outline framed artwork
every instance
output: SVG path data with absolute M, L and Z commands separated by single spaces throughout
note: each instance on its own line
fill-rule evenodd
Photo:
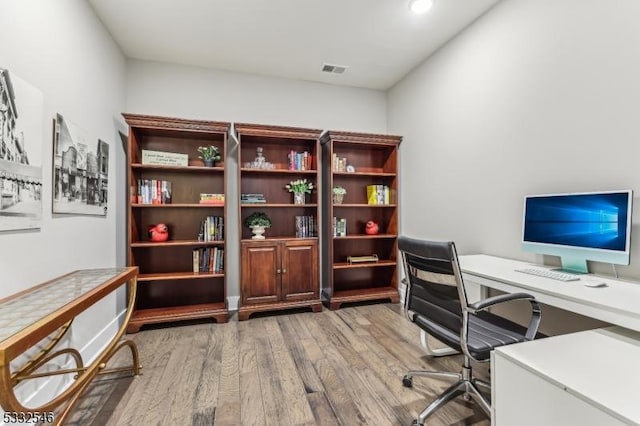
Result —
M 73 123 L 66 120 L 61 114 L 57 114 L 54 123 L 53 184 L 52 197 L 53 203 L 52 210 L 54 214 L 107 215 L 108 190 L 109 150 L 109 144 L 99 139 L 89 140 L 85 131 Z
M 42 219 L 42 176 L 43 116 L 43 95 L 41 91 L 23 80 L 7 69 L 0 68 L 0 231 L 9 231 L 40 228 Z

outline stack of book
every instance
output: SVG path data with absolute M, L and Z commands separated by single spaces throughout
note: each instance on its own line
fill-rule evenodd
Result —
M 391 196 L 390 194 L 390 190 L 389 186 L 376 184 L 374 185 L 368 185 L 366 189 L 367 189 L 367 203 L 370 205 L 386 205 L 390 204 L 390 200 Z
M 295 216 L 295 234 L 297 238 L 302 238 L 317 237 L 317 222 L 315 216 Z
M 333 236 L 336 237 L 343 237 L 347 235 L 346 224 L 346 218 L 339 218 L 333 217 Z
M 200 199 L 199 203 L 201 204 L 205 204 L 224 205 L 225 201 L 225 194 L 215 194 L 201 193 L 200 195 Z
M 207 242 L 210 241 L 219 241 L 224 239 L 224 224 L 223 217 L 219 216 L 208 216 L 201 224 L 201 226 L 198 240 Z
M 264 194 L 258 193 L 242 193 L 241 196 L 241 203 L 244 204 L 255 204 L 266 203 L 266 198 L 265 200 Z
M 205 247 L 203 248 L 198 248 L 193 250 L 193 272 L 212 272 L 219 273 L 224 271 L 224 249 L 217 247 Z
M 303 171 L 312 169 L 312 154 L 306 151 L 302 152 L 296 152 L 292 150 L 288 155 L 288 170 L 298 170 Z
M 137 188 L 132 188 L 133 193 L 132 196 L 132 202 L 139 204 L 171 204 L 171 182 L 162 180 L 150 179 L 137 179 Z

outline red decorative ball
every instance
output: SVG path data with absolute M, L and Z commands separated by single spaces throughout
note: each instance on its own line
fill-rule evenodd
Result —
M 167 241 L 169 237 L 169 233 L 168 226 L 165 224 L 160 223 L 155 225 L 149 225 L 148 230 L 148 234 L 150 241 L 155 242 L 160 242 Z
M 365 233 L 369 235 L 374 235 L 378 234 L 379 230 L 379 226 L 376 222 L 369 220 L 366 224 L 365 229 Z

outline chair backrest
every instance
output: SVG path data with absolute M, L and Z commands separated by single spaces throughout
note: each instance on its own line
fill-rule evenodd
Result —
M 466 343 L 459 340 L 461 336 L 466 336 L 467 316 L 467 297 L 458 262 L 455 244 L 450 241 L 444 242 L 419 240 L 404 236 L 400 236 L 398 240 L 398 246 L 403 259 L 405 276 L 408 281 L 407 290 L 405 294 L 405 309 L 412 320 L 412 315 L 418 314 L 427 317 L 439 326 L 444 327 L 457 337 L 457 341 L 455 346 Z

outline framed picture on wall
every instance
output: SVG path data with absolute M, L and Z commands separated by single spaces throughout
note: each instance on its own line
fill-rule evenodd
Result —
M 42 157 L 43 135 L 43 95 L 41 91 L 23 80 L 7 69 L 0 68 L 0 231 L 7 231 L 40 228 L 42 217 Z
M 86 132 L 78 126 L 66 120 L 61 114 L 57 114 L 54 121 L 53 182 L 53 214 L 107 215 L 108 190 L 109 146 L 105 141 L 98 139 L 89 139 Z

